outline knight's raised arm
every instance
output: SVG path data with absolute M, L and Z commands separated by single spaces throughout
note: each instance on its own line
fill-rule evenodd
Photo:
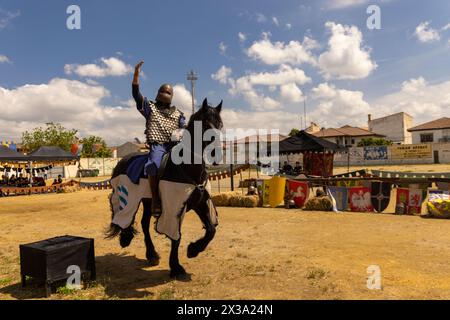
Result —
M 134 76 L 133 75 L 133 80 L 132 84 L 135 85 L 139 85 L 139 80 L 140 70 L 142 66 L 144 63 L 144 61 L 140 61 L 135 67 Z
M 146 98 L 144 98 L 140 92 L 139 83 L 139 79 L 140 69 L 142 65 L 145 62 L 141 61 L 135 67 L 135 68 L 132 85 L 132 95 L 136 103 L 136 106 L 138 110 L 144 117 L 147 117 L 150 111 L 148 102 Z

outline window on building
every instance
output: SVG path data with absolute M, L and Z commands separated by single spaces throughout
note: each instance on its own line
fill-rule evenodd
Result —
M 355 145 L 355 139 L 351 139 L 351 144 L 354 145 Z
M 427 134 L 421 134 L 420 137 L 421 143 L 433 142 L 434 141 L 433 134 L 434 133 L 431 133 Z

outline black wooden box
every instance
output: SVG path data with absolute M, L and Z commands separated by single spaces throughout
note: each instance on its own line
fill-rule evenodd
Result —
M 28 244 L 20 245 L 20 260 L 21 266 L 22 286 L 26 286 L 26 276 L 45 281 L 47 294 L 48 297 L 51 292 L 51 285 L 56 281 L 64 280 L 69 278 L 71 274 L 67 273 L 68 266 L 77 265 L 84 277 L 88 272 L 91 280 L 95 280 L 96 275 L 94 245 L 94 239 L 85 238 L 66 235 Z

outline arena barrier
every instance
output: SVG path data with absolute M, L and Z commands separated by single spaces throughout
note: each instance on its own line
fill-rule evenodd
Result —
M 8 186 L 4 187 L 0 187 L 0 195 L 3 196 L 20 195 L 43 194 L 49 193 L 60 192 L 66 188 L 74 186 L 74 182 L 72 181 L 62 183 L 49 186 L 31 187 L 10 187 Z

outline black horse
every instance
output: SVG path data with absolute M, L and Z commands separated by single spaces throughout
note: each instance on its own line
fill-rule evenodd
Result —
M 171 157 L 168 157 L 167 163 L 164 172 L 161 177 L 161 180 L 180 182 L 180 180 L 190 183 L 196 186 L 200 186 L 205 184 L 208 178 L 206 170 L 206 165 L 203 156 L 201 158 L 201 163 L 195 163 L 194 158 L 194 139 L 194 122 L 201 122 L 202 128 L 202 138 L 204 132 L 209 129 L 221 130 L 223 126 L 222 120 L 220 114 L 222 107 L 222 102 L 215 108 L 208 105 L 207 99 L 205 99 L 200 109 L 191 116 L 186 129 L 191 140 L 186 143 L 191 146 L 182 151 L 190 152 L 190 163 L 174 164 Z M 211 223 L 209 216 L 210 209 L 208 205 L 209 194 L 197 187 L 188 199 L 186 205 L 186 212 L 193 210 L 197 213 L 205 229 L 205 236 L 194 242 L 189 244 L 187 251 L 187 258 L 195 258 L 201 252 L 205 250 L 207 246 L 214 237 L 216 230 L 215 225 Z M 155 266 L 159 264 L 160 257 L 153 244 L 150 233 L 151 209 L 151 199 L 146 198 L 141 201 L 143 205 L 143 215 L 141 221 L 141 225 L 143 230 L 146 248 L 146 258 L 151 266 Z M 179 280 L 188 280 L 189 276 L 179 262 L 178 255 L 178 250 L 181 239 L 175 240 L 171 239 L 171 249 L 169 263 L 171 271 L 170 276 Z M 121 246 L 125 247 L 129 246 L 134 236 L 137 232 L 133 226 L 134 220 L 128 228 L 122 229 L 118 225 L 111 223 L 106 233 L 106 238 L 110 239 L 119 236 Z M 129 165 L 136 154 L 131 154 L 121 159 L 113 170 L 112 179 L 122 174 L 126 174 Z M 209 143 L 202 140 L 202 156 L 204 150 Z M 111 205 L 112 219 L 114 216 L 114 212 Z

